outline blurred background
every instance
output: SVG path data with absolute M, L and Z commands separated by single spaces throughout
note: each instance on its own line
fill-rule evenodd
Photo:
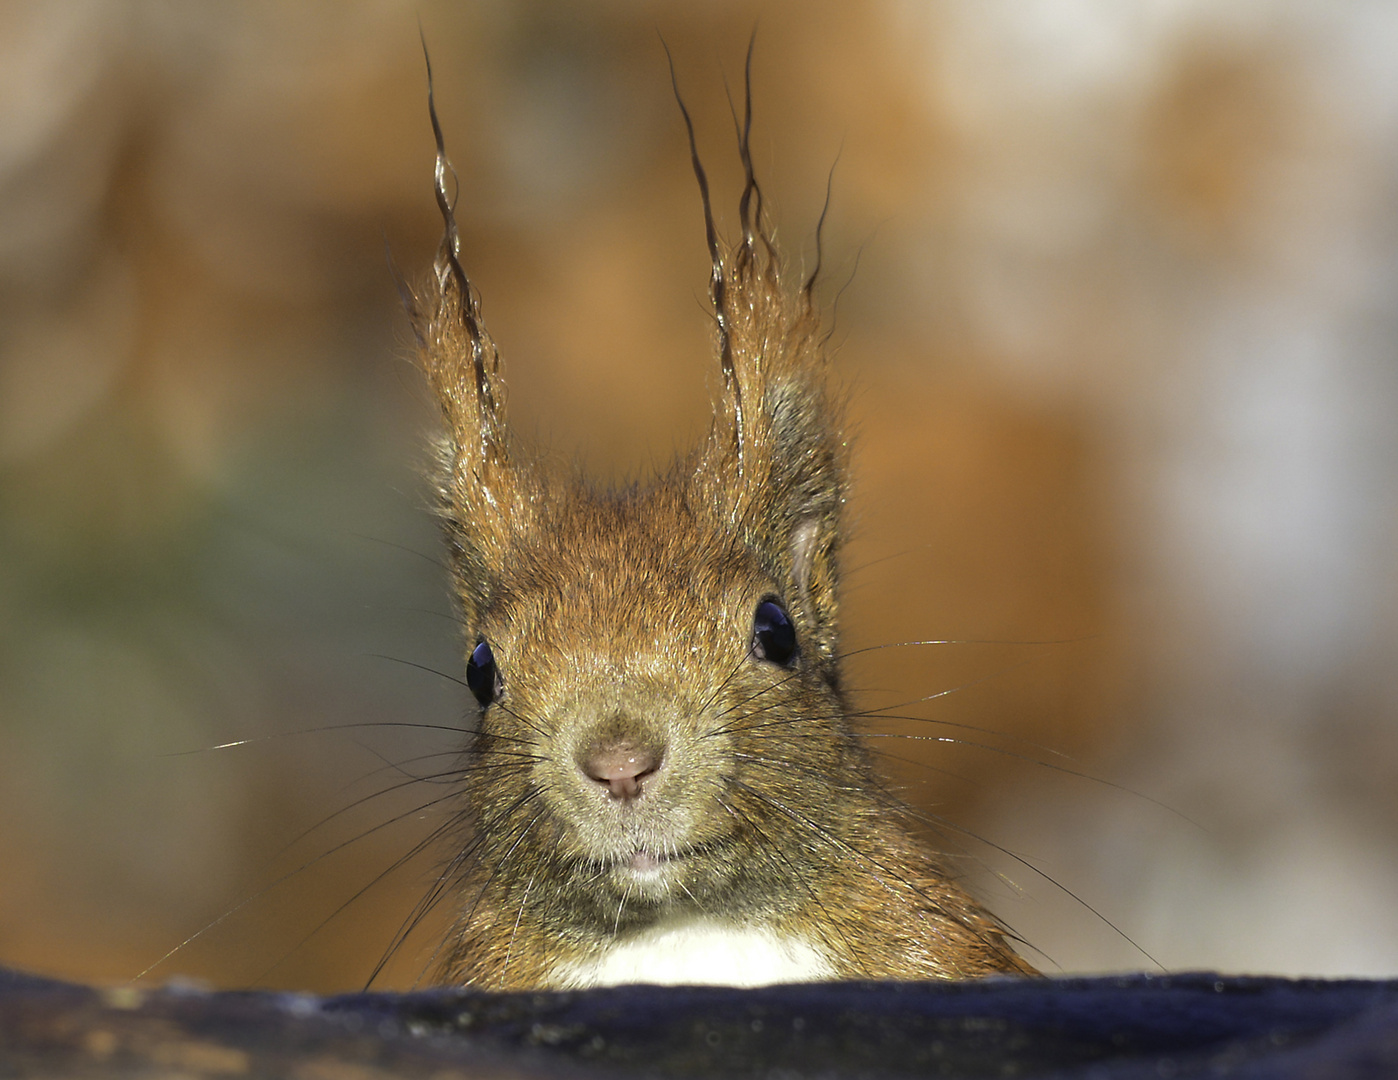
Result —
M 724 81 L 739 90 L 744 48 L 756 25 L 754 155 L 790 263 L 811 265 L 813 231 L 834 162 L 824 297 L 859 439 L 846 629 L 849 648 L 922 640 L 954 641 L 865 652 L 851 660 L 864 705 L 911 718 L 871 724 L 895 784 L 946 825 L 940 842 L 1047 970 L 1188 969 L 1343 975 L 1398 975 L 1398 8 L 1385 0 L 864 0 L 681 4 L 656 0 L 189 4 L 74 1 L 0 5 L 0 963 L 78 979 L 126 980 L 208 926 L 149 976 L 325 990 L 362 986 L 437 869 L 440 848 L 403 862 L 439 819 L 442 785 L 413 782 L 461 746 L 468 700 L 421 469 L 433 415 L 418 380 L 389 261 L 420 281 L 437 244 L 419 21 L 432 51 L 440 113 L 459 176 L 463 256 L 504 356 L 518 430 L 609 478 L 639 477 L 702 434 L 714 385 L 701 213 L 658 32 L 669 42 L 729 235 L 740 181 Z M 398 950 L 378 986 L 411 985 L 432 953 L 431 924 Z

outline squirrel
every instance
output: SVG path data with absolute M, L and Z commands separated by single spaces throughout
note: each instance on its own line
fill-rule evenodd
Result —
M 671 74 L 702 202 L 721 388 L 708 437 L 646 484 L 609 488 L 531 455 L 509 432 L 500 357 L 463 264 L 448 177 L 451 173 L 428 73 L 429 113 L 436 145 L 435 194 L 444 228 L 430 283 L 406 294 L 420 362 L 443 421 L 433 485 L 466 638 L 466 681 L 481 712 L 462 767 L 458 840 L 437 886 L 457 909 L 439 958 L 438 981 L 492 990 L 553 989 L 634 983 L 754 985 L 812 980 L 961 978 L 999 973 L 1036 974 L 1010 945 L 1011 933 L 952 879 L 901 803 L 881 781 L 860 738 L 840 669 L 840 563 L 850 482 L 841 397 L 830 387 L 817 302 L 820 225 L 815 269 L 793 288 L 768 225 L 751 157 L 751 48 L 738 145 L 745 178 L 737 209 L 742 235 L 730 244 L 718 234 L 691 118 Z

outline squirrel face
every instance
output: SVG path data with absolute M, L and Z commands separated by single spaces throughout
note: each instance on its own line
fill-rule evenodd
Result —
M 536 540 L 507 560 L 508 582 L 479 624 L 480 641 L 493 660 L 494 678 L 482 701 L 481 742 L 530 754 L 527 766 L 491 777 L 489 802 L 521 803 L 513 818 L 539 820 L 532 828 L 547 836 L 556 875 L 575 880 L 611 918 L 622 901 L 646 911 L 686 895 L 715 894 L 730 884 L 740 855 L 745 787 L 769 788 L 774 747 L 784 755 L 793 736 L 810 743 L 814 731 L 842 716 L 842 703 L 825 670 L 801 649 L 800 634 L 779 593 L 784 587 L 751 551 L 696 504 L 680 473 L 653 490 L 599 496 L 582 487 L 556 497 Z M 782 731 L 792 714 L 807 718 L 801 731 Z
M 954 884 L 904 819 L 907 809 L 878 782 L 841 687 L 838 649 L 839 565 L 847 487 L 847 452 L 840 399 L 830 391 L 814 290 L 820 265 L 792 293 L 765 220 L 748 147 L 750 108 L 739 136 L 746 181 L 739 205 L 742 237 L 730 247 L 718 238 L 687 112 L 681 102 L 704 208 L 721 387 L 708 439 L 647 484 L 611 491 L 532 457 L 509 436 L 499 357 L 460 259 L 441 130 L 430 109 L 437 146 L 436 193 L 445 228 L 432 289 L 409 298 L 423 370 L 443 415 L 437 496 L 467 642 L 467 677 L 482 713 L 463 774 L 460 846 L 440 878 L 460 911 L 440 975 L 445 981 L 505 989 L 633 980 L 756 982 L 829 977 L 914 978 L 1031 970 L 1009 948 L 997 923 Z

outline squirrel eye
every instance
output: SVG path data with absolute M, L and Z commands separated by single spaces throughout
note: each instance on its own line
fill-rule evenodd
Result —
M 795 628 L 783 607 L 775 601 L 767 600 L 757 606 L 754 616 L 752 653 L 756 658 L 768 661 L 783 667 L 790 667 L 797 655 L 797 644 Z
M 488 643 L 482 638 L 471 653 L 467 663 L 466 676 L 467 684 L 475 697 L 483 708 L 493 702 L 499 695 L 501 686 L 493 653 Z

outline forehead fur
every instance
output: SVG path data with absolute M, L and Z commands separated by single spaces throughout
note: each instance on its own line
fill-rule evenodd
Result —
M 696 610 L 720 605 L 729 594 L 761 587 L 765 573 L 754 553 L 686 484 L 682 465 L 650 486 L 611 491 L 594 488 L 581 478 L 555 487 L 549 498 L 540 501 L 527 527 L 507 537 L 501 550 L 496 594 L 487 598 L 482 616 L 487 623 L 500 608 L 530 609 L 553 624 L 576 619 L 590 626 L 590 636 L 612 633 L 627 637 L 693 628 Z

